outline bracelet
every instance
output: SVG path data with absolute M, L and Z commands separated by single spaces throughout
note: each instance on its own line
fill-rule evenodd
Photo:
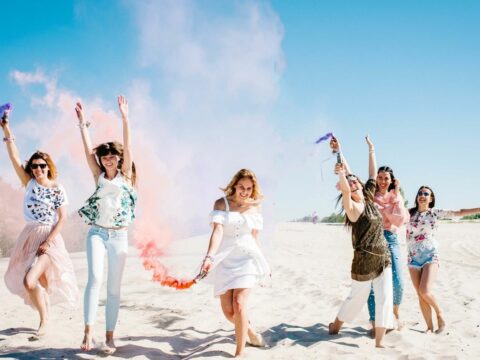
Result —
M 205 256 L 204 260 L 205 262 L 208 258 L 212 263 L 214 262 L 214 258 L 212 256 L 208 255 L 206 256 Z
M 92 124 L 88 121 L 86 122 L 82 122 L 78 124 L 78 127 L 81 129 L 87 128 Z
M 15 137 L 13 136 L 9 136 L 11 137 L 4 137 L 3 140 L 5 142 L 11 142 L 15 141 Z

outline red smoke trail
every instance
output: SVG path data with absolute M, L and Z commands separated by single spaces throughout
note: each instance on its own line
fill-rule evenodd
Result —
M 159 262 L 159 258 L 163 256 L 164 252 L 158 248 L 156 243 L 152 240 L 148 240 L 144 242 L 138 242 L 137 240 L 136 246 L 140 251 L 139 255 L 143 261 L 143 265 L 145 269 L 153 272 L 152 279 L 154 281 L 160 283 L 160 285 L 174 288 L 178 290 L 188 289 L 197 282 L 197 278 L 190 280 L 178 279 L 169 275 L 167 267 Z
M 152 196 L 143 198 L 143 196 L 148 196 L 148 192 L 139 190 L 139 200 L 142 204 L 142 213 L 136 221 L 134 234 L 135 246 L 139 251 L 139 255 L 142 260 L 143 266 L 145 270 L 152 271 L 152 280 L 163 286 L 167 286 L 179 290 L 189 289 L 197 282 L 197 278 L 189 280 L 175 278 L 169 274 L 169 270 L 165 265 L 161 263 L 160 259 L 165 256 L 167 247 L 171 242 L 172 237 L 168 225 L 162 223 L 157 219 L 147 219 L 156 212 L 145 211 L 152 205 Z

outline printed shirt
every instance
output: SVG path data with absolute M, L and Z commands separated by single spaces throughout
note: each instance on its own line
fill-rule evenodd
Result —
M 51 225 L 55 224 L 58 220 L 57 210 L 61 207 L 68 204 L 68 201 L 65 190 L 60 184 L 53 187 L 45 187 L 39 184 L 35 179 L 31 179 L 27 184 L 24 200 L 23 212 L 25 220 L 29 222 Z
M 103 172 L 99 177 L 96 190 L 79 211 L 79 215 L 90 225 L 96 225 L 109 228 L 125 227 L 131 224 L 135 217 L 135 208 L 137 197 L 134 190 L 124 179 L 119 171 L 117 176 L 111 180 L 106 179 Z
M 435 235 L 438 225 L 438 220 L 441 218 L 448 217 L 450 218 L 455 216 L 453 211 L 431 208 L 424 212 L 417 212 L 412 215 L 406 229 L 406 236 L 409 256 L 414 256 L 418 253 L 429 250 L 436 254 L 438 248 Z

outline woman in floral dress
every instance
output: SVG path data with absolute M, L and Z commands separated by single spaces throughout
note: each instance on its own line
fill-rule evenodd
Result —
M 433 190 L 427 186 L 421 186 L 417 193 L 415 201 L 415 206 L 409 210 L 410 214 L 410 220 L 407 226 L 408 266 L 412 282 L 416 290 L 419 300 L 420 308 L 427 325 L 427 332 L 433 332 L 432 307 L 436 314 L 438 327 L 436 333 L 442 332 L 445 328 L 445 321 L 441 310 L 436 298 L 432 292 L 433 283 L 437 276 L 439 269 L 439 259 L 438 248 L 435 236 L 438 225 L 438 219 L 446 217 L 457 217 L 480 213 L 480 208 L 466 209 L 462 209 L 457 211 L 445 210 L 434 208 L 435 204 L 435 196 Z
M 90 123 L 85 120 L 82 105 L 77 103 L 76 110 L 87 162 L 95 180 L 96 190 L 79 211 L 80 215 L 91 227 L 87 237 L 86 245 L 88 265 L 88 279 L 84 296 L 84 320 L 85 324 L 84 337 L 81 348 L 86 351 L 90 350 L 93 346 L 93 335 L 92 327 L 95 323 L 100 289 L 102 282 L 104 256 L 107 252 L 108 262 L 107 296 L 106 307 L 106 340 L 102 350 L 108 354 L 114 353 L 116 349 L 113 339 L 113 334 L 118 317 L 120 302 L 120 290 L 122 277 L 128 250 L 128 227 L 134 220 L 134 210 L 136 202 L 136 195 L 134 189 L 136 175 L 132 157 L 127 99 L 120 95 L 118 102 L 123 124 L 123 145 L 117 142 L 102 143 L 92 150 L 91 142 L 88 131 Z

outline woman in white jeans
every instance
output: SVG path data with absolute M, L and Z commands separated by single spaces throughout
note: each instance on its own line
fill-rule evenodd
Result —
M 343 158 L 341 163 L 336 164 L 335 171 L 339 176 L 339 182 L 342 204 L 346 214 L 346 225 L 352 228 L 352 243 L 354 250 L 354 256 L 352 262 L 351 273 L 352 281 L 351 292 L 342 305 L 334 322 L 329 324 L 329 333 L 333 335 L 338 333 L 344 322 L 352 322 L 367 301 L 372 285 L 375 293 L 375 339 L 376 347 L 383 347 L 383 339 L 387 328 L 393 328 L 393 301 L 392 276 L 390 264 L 390 253 L 385 239 L 383 235 L 383 219 L 374 203 L 374 197 L 376 189 L 376 162 L 373 144 L 367 136 L 366 140 L 369 147 L 369 179 L 365 185 L 354 175 L 350 174 Z M 332 149 L 338 151 L 339 147 L 337 139 L 332 137 L 331 144 Z
M 128 105 L 125 97 L 119 96 L 118 102 L 123 124 L 123 145 L 117 142 L 104 143 L 92 149 L 91 142 L 88 131 L 89 123 L 84 118 L 82 105 L 77 102 L 76 110 L 87 160 L 96 184 L 96 190 L 79 212 L 88 224 L 92 225 L 87 237 L 86 246 L 88 265 L 88 280 L 84 296 L 84 320 L 85 324 L 84 337 L 81 347 L 85 352 L 91 350 L 93 346 L 93 334 L 92 327 L 95 322 L 99 296 L 102 280 L 105 253 L 107 253 L 108 263 L 107 295 L 106 310 L 106 340 L 102 350 L 108 354 L 113 354 L 116 349 L 113 339 L 113 335 L 119 312 L 121 282 L 128 249 L 128 227 L 134 219 L 134 210 L 136 202 L 136 195 L 133 187 L 135 183 L 135 169 L 132 159 L 129 121 L 128 116 Z

